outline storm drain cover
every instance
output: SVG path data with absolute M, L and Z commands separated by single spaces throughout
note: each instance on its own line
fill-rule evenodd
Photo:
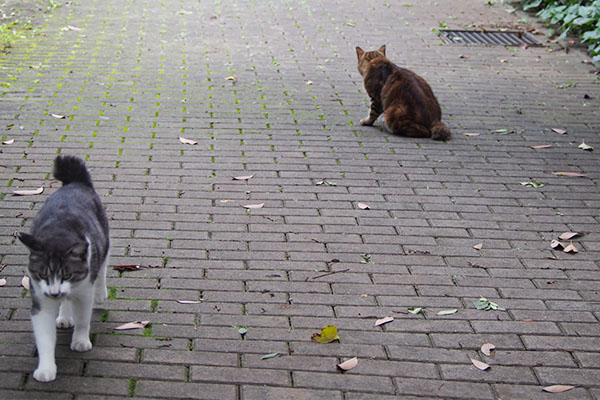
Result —
M 462 30 L 440 30 L 439 35 L 446 43 L 462 45 L 485 45 L 508 46 L 520 46 L 524 45 L 531 46 L 539 46 L 541 44 L 534 36 L 527 32 L 517 31 L 484 31 Z

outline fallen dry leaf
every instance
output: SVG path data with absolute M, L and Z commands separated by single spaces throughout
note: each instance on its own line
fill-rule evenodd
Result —
M 30 288 L 30 278 L 28 276 L 24 276 L 21 281 L 21 285 L 27 290 L 31 289 Z
M 364 203 L 359 202 L 357 205 L 360 209 L 365 210 L 369 210 L 370 208 L 370 206 Z
M 569 240 L 576 237 L 581 235 L 581 233 L 575 232 L 563 232 L 559 237 L 559 239 L 564 240 Z
M 559 241 L 555 240 L 552 240 L 550 244 L 550 245 L 552 249 L 556 249 L 560 250 L 565 248 L 565 245 Z
M 530 148 L 535 149 L 545 149 L 554 147 L 550 144 L 548 145 L 535 145 L 529 146 Z
M 572 389 L 576 387 L 575 386 L 567 385 L 553 385 L 551 386 L 543 387 L 543 390 L 547 392 L 554 393 L 561 393 Z
M 483 371 L 484 371 L 490 368 L 490 365 L 480 361 L 471 358 L 470 360 L 475 367 Z
M 194 140 L 185 138 L 183 137 L 179 137 L 179 141 L 183 144 L 192 145 L 196 145 L 198 142 Z
M 581 173 L 573 172 L 552 172 L 553 175 L 558 176 L 577 177 L 586 177 L 586 175 Z
M 465 136 L 470 137 L 478 136 L 481 134 L 479 133 L 467 132 L 462 134 Z
M 572 242 L 562 250 L 564 251 L 562 252 L 569 253 L 578 253 L 578 249 L 574 246 Z
M 357 357 L 355 357 L 336 365 L 340 370 L 347 371 L 357 366 L 358 362 L 358 361 Z
M 83 28 L 79 28 L 74 26 L 69 25 L 67 26 L 69 30 L 77 31 L 81 31 L 82 29 Z
M 13 191 L 13 194 L 19 196 L 38 195 L 44 192 L 44 188 L 42 185 L 41 187 L 36 189 L 22 190 L 17 190 Z
M 2 287 L 6 286 L 7 282 L 8 281 L 4 278 L 1 278 L 0 281 L 0 287 Z
M 391 322 L 395 319 L 393 317 L 389 316 L 388 317 L 380 318 L 382 319 L 377 319 L 374 326 L 380 326 Z
M 562 129 L 558 128 L 552 128 L 552 131 L 559 134 L 567 134 L 567 130 Z
M 306 81 L 306 85 L 313 85 L 313 82 L 309 80 L 310 81 Z
M 120 270 L 133 271 L 138 270 L 142 267 L 139 265 L 117 265 L 112 267 L 113 270 Z
M 114 330 L 128 330 L 145 328 L 149 323 L 151 321 L 136 321 L 132 322 L 129 322 L 114 328 Z
M 330 325 L 323 327 L 320 333 L 313 333 L 311 340 L 315 342 L 322 343 L 329 343 L 340 339 L 338 335 L 337 327 L 333 325 Z
M 1 143 L 4 145 L 10 145 L 14 143 L 15 141 L 15 139 L 8 139 L 10 140 L 6 140 Z
M 486 343 L 481 346 L 481 351 L 484 355 L 489 356 L 493 356 L 495 352 L 495 345 L 490 343 Z
M 479 243 L 479 244 L 473 246 L 473 248 L 477 250 L 481 250 L 483 246 L 483 243 Z
M 233 74 L 230 76 L 225 78 L 225 80 L 232 81 L 230 82 L 235 83 L 237 82 L 237 78 L 235 74 Z
M 467 55 L 459 55 L 459 58 L 462 59 L 468 59 L 471 57 Z
M 202 301 L 194 300 L 177 300 L 178 303 L 183 304 L 200 304 L 201 302 Z
M 254 177 L 256 175 L 254 174 L 250 174 L 252 175 L 238 176 L 232 177 L 233 180 L 248 180 Z
M 252 204 L 242 205 L 243 208 L 250 209 L 259 209 L 264 207 L 264 203 L 261 203 L 257 204 Z
M 57 119 L 65 119 L 66 117 L 67 116 L 63 115 L 51 113 L 51 116 Z

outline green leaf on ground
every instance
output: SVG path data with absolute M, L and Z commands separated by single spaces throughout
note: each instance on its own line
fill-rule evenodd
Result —
M 446 315 L 452 315 L 457 313 L 458 309 L 449 309 L 447 310 L 442 310 L 437 312 L 437 315 L 443 316 Z
M 245 326 L 241 325 L 237 325 L 233 327 L 236 328 L 239 334 L 243 336 L 244 335 L 248 332 L 248 328 Z
M 260 358 L 263 360 L 271 359 L 276 358 L 277 358 L 281 355 L 278 353 L 271 353 L 269 354 L 264 355 Z
M 415 315 L 420 314 L 424 314 L 424 311 L 422 307 L 414 307 L 410 306 L 412 307 L 408 307 L 408 312 Z
M 311 340 L 315 342 L 322 343 L 329 343 L 336 340 L 340 341 L 339 340 L 338 331 L 336 326 L 332 325 L 327 326 L 323 327 L 320 333 L 313 333 Z
M 496 303 L 492 302 L 487 299 L 483 297 L 481 297 L 478 301 L 474 303 L 474 306 L 479 310 L 483 310 L 487 311 L 491 310 L 498 311 L 506 311 L 506 309 L 500 306 Z

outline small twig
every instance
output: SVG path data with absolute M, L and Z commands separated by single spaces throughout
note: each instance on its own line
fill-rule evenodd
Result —
M 345 272 L 349 271 L 349 267 L 348 269 L 341 270 L 328 272 L 311 278 L 309 279 L 316 279 L 331 275 L 333 274 Z

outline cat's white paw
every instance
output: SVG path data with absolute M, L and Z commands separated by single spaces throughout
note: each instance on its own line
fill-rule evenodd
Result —
M 56 379 L 56 375 L 57 369 L 55 364 L 54 367 L 44 368 L 38 368 L 34 371 L 33 375 L 34 379 L 40 382 L 48 382 L 52 381 Z
M 92 344 L 89 339 L 77 340 L 74 339 L 71 344 L 71 350 L 79 352 L 84 352 L 88 351 L 92 349 Z
M 99 305 L 103 304 L 108 297 L 108 292 L 106 286 L 104 286 L 99 289 L 97 289 L 94 295 L 94 305 Z
M 373 122 L 372 122 L 368 119 L 361 119 L 360 121 L 360 125 L 365 126 L 369 126 L 373 124 Z
M 60 316 L 56 318 L 56 327 L 58 328 L 65 329 L 70 328 L 74 326 L 74 322 L 72 318 L 66 318 Z

